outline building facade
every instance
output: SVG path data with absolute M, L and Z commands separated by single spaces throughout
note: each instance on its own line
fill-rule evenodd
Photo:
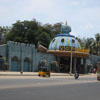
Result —
M 0 48 L 0 54 L 1 58 L 5 61 L 1 61 L 0 70 L 4 70 L 15 71 L 21 71 L 25 72 L 38 71 L 39 64 L 41 60 L 46 60 L 47 62 L 48 67 L 50 67 L 50 63 L 53 61 L 55 61 L 55 56 L 51 54 L 47 54 L 40 52 L 39 53 L 35 47 L 35 45 L 27 44 L 16 42 L 8 41 L 7 44 L 1 45 Z M 4 65 L 8 64 L 8 68 L 6 68 L 6 66 Z M 5 63 L 7 64 L 4 64 Z
M 69 65 L 70 65 L 70 61 L 69 57 L 64 57 L 54 56 L 56 55 L 46 53 L 38 52 L 36 48 L 35 49 L 35 45 L 27 44 L 16 42 L 8 41 L 7 44 L 0 45 L 0 70 L 7 71 L 5 70 L 12 71 L 17 71 L 21 72 L 19 71 L 28 72 L 33 72 L 38 71 L 39 67 L 39 64 L 41 60 L 46 60 L 47 62 L 48 67 L 49 67 L 52 72 L 64 72 L 68 73 L 70 71 L 66 70 L 66 66 L 65 68 L 64 66 Z M 81 73 L 86 73 L 91 72 L 90 69 L 91 71 L 90 67 L 91 69 L 90 65 L 92 64 L 94 68 L 97 63 L 100 59 L 100 56 L 92 55 L 91 55 L 87 58 L 86 63 L 86 68 L 82 67 L 84 66 L 84 59 L 81 59 L 80 65 L 80 69 Z M 63 65 L 63 71 L 60 67 L 59 69 L 58 63 L 57 65 L 56 63 L 60 60 L 60 64 L 61 68 Z
M 46 66 L 53 72 L 71 73 L 75 73 L 73 72 L 78 71 L 81 73 L 84 73 L 93 72 L 93 70 L 98 61 L 100 61 L 100 56 L 93 55 L 89 55 L 89 50 L 85 50 L 81 49 L 81 47 L 78 41 L 74 36 L 70 34 L 71 30 L 71 27 L 66 24 L 67 25 L 62 25 L 60 33 L 51 41 L 48 49 L 41 45 L 38 45 L 37 49 L 35 46 L 36 45 L 22 43 L 10 41 L 7 42 L 7 44 L 0 45 L 0 70 L 18 71 L 21 72 L 34 72 L 39 70 L 41 59 L 42 61 L 45 60 L 46 62 Z

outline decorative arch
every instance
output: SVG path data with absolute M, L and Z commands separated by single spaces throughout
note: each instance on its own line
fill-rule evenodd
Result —
M 30 60 L 27 56 L 24 60 L 24 62 L 26 62 L 30 63 Z
M 12 57 L 12 61 L 19 61 L 18 57 L 17 56 L 13 56 L 15 57 Z
M 24 72 L 28 72 L 31 71 L 30 64 L 30 60 L 27 56 L 24 60 L 23 69 Z
M 17 56 L 13 56 L 11 60 L 11 71 L 20 71 L 21 70 L 19 62 L 20 61 L 18 57 Z

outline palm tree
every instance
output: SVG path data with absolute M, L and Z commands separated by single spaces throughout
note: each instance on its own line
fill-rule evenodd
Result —
M 100 33 L 98 33 L 95 35 L 96 41 L 96 54 L 99 55 L 99 47 L 100 37 Z

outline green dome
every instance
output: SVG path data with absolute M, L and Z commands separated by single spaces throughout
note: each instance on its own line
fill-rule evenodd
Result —
M 71 31 L 71 27 L 67 25 L 62 25 L 61 28 L 61 33 L 65 34 L 69 34 Z

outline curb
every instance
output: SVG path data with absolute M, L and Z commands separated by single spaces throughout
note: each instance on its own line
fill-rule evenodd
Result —
M 2 72 L 1 71 L 0 76 L 38 76 L 38 72 L 30 73 L 25 72 L 21 74 L 20 72 L 14 72 L 16 73 L 12 72 Z M 71 74 L 71 75 L 68 73 L 51 73 L 51 76 L 74 76 L 74 74 Z M 80 76 L 88 76 L 86 75 L 93 76 L 97 74 L 90 73 L 88 74 L 80 74 Z
M 38 74 L 33 74 L 35 75 L 31 74 L 0 74 L 0 76 L 38 76 Z M 61 75 L 60 74 L 56 75 L 58 74 L 54 75 L 51 74 L 51 76 L 74 76 L 74 74 L 70 75 L 71 74 Z M 80 76 L 89 76 L 87 75 L 89 74 L 82 75 L 81 73 Z M 88 75 L 90 76 L 94 76 L 95 75 Z

